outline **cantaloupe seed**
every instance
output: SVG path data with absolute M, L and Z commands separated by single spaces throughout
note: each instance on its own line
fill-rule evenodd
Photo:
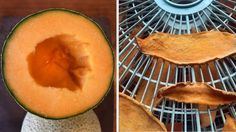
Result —
M 83 82 L 82 80 L 84 75 L 84 69 L 86 72 L 89 66 L 89 64 L 88 63 L 84 63 L 84 58 L 89 58 L 87 57 L 82 57 L 81 63 L 80 60 L 79 62 L 81 56 L 77 56 L 72 52 L 76 52 L 76 49 L 73 49 L 73 47 L 79 48 L 79 52 L 84 52 L 82 46 L 73 36 L 67 35 L 59 35 L 52 37 L 48 38 L 41 42 L 37 44 L 36 48 L 35 46 L 35 51 L 29 54 L 27 59 L 28 63 L 29 71 L 33 79 L 40 85 L 46 87 L 64 88 L 68 88 L 70 90 L 75 90 L 79 88 L 80 90 L 83 86 Z M 77 45 L 75 46 L 71 46 L 69 45 Z M 80 53 L 83 54 L 85 53 Z

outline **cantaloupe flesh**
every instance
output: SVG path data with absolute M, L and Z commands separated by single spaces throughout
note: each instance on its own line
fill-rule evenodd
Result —
M 113 68 L 113 59 L 112 52 L 106 39 L 101 32 L 101 30 L 92 22 L 82 16 L 68 12 L 57 10 L 52 10 L 32 16 L 19 25 L 14 31 L 7 43 L 5 47 L 3 59 L 3 65 L 5 80 L 11 92 L 24 107 L 33 112 L 41 115 L 45 117 L 56 118 L 62 118 L 81 113 L 94 106 L 102 99 L 109 88 L 110 82 L 112 78 Z M 64 88 L 44 87 L 35 82 L 28 69 L 28 63 L 27 59 L 28 55 L 34 51 L 37 44 L 48 38 L 61 34 L 73 35 L 79 41 L 86 43 L 87 51 L 89 58 L 91 72 L 87 72 L 86 79 L 83 83 L 83 90 L 74 90 L 74 91 Z
M 71 90 L 82 89 L 83 85 L 82 84 L 85 77 L 81 77 L 84 76 L 84 72 L 88 71 L 89 67 L 89 64 L 85 63 L 84 65 L 80 63 L 83 62 L 84 57 L 75 56 L 72 55 L 72 51 L 70 48 L 71 43 L 73 43 L 74 47 L 78 48 L 83 49 L 83 43 L 77 42 L 76 41 L 73 37 L 74 36 L 64 35 L 60 35 L 50 38 L 49 38 L 38 44 L 37 45 L 34 52 L 30 53 L 28 57 L 28 61 L 29 71 L 31 75 L 35 80 L 36 82 L 42 86 L 48 87 L 49 86 L 59 88 L 67 88 Z M 64 40 L 64 38 L 68 38 L 74 40 L 72 41 L 73 42 Z M 80 51 L 82 50 L 78 50 L 79 54 L 86 54 L 82 52 Z M 87 62 L 89 58 L 86 55 L 85 57 L 87 57 Z

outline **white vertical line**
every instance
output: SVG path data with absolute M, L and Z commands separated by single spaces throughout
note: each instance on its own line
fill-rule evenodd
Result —
M 116 0 L 116 81 L 115 79 L 116 83 L 116 96 L 115 94 L 116 98 L 116 109 L 115 107 L 116 111 L 116 131 L 119 132 L 119 79 L 118 81 L 119 77 L 119 69 L 118 65 L 119 59 L 119 55 L 118 57 L 119 53 L 118 53 L 119 51 L 118 47 L 119 41 L 119 26 L 118 28 L 119 24 L 119 0 Z

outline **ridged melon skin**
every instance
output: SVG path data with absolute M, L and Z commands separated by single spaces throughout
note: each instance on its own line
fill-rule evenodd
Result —
M 40 11 L 25 17 L 12 28 L 12 29 L 5 40 L 2 49 L 1 59 L 2 61 L 1 67 L 2 72 L 2 76 L 5 87 L 10 94 L 18 105 L 24 109 L 26 111 L 43 118 L 48 119 L 57 120 L 64 119 L 76 116 L 84 113 L 90 110 L 95 108 L 102 102 L 109 92 L 113 84 L 114 74 L 115 61 L 111 43 L 110 42 L 101 27 L 93 20 L 87 16 L 81 13 L 76 11 L 63 8 L 50 8 L 48 9 L 42 10 Z M 113 62 L 112 73 L 112 77 L 111 77 L 107 92 L 105 94 L 96 105 L 91 107 L 84 111 L 70 116 L 66 116 L 61 118 L 49 117 L 50 116 L 45 117 L 45 116 L 38 113 L 32 110 L 28 107 L 22 103 L 20 101 L 14 94 L 13 90 L 10 86 L 5 78 L 5 64 L 4 59 L 5 61 L 5 56 L 4 52 L 7 47 L 8 43 L 14 35 L 15 30 L 21 26 L 21 25 L 29 20 L 33 17 L 49 12 L 51 11 L 63 11 L 67 13 L 70 13 L 78 15 L 83 17 L 92 22 L 99 29 L 100 29 L 101 34 L 102 34 L 109 45 L 111 51 Z
M 101 132 L 101 126 L 97 116 L 96 117 L 96 113 L 92 110 L 91 110 L 87 112 L 86 113 L 78 115 L 79 116 L 74 117 L 64 120 L 55 120 L 45 119 L 34 115 L 29 113 L 27 113 L 22 124 L 21 132 L 48 132 L 46 131 L 55 132 Z

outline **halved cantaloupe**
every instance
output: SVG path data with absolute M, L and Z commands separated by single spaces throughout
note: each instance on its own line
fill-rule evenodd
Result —
M 113 76 L 113 69 L 114 65 L 113 58 L 113 54 L 106 36 L 99 26 L 93 21 L 87 17 L 79 13 L 70 10 L 62 9 L 48 9 L 29 16 L 16 25 L 6 40 L 3 49 L 2 60 L 3 76 L 6 86 L 15 99 L 23 108 L 32 113 L 47 118 L 58 119 L 68 117 L 82 113 L 92 108 L 101 101 L 108 91 L 112 82 Z

